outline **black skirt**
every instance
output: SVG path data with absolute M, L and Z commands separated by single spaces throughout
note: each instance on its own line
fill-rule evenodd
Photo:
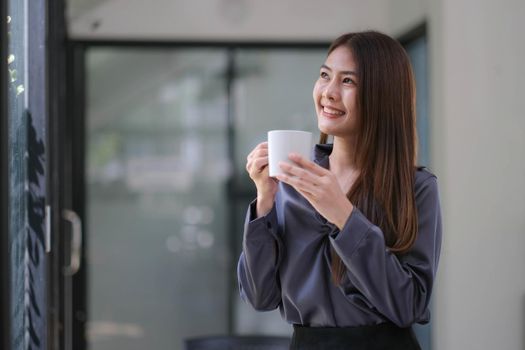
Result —
M 422 350 L 411 327 L 407 328 L 401 328 L 389 323 L 385 323 L 373 326 L 349 327 L 313 327 L 294 325 L 294 330 L 290 350 Z

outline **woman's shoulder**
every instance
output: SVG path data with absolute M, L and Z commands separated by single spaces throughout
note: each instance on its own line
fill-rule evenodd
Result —
M 423 188 L 429 185 L 433 187 L 437 186 L 437 176 L 433 173 L 427 167 L 423 166 L 418 166 L 416 167 L 415 176 L 415 192 L 417 193 Z

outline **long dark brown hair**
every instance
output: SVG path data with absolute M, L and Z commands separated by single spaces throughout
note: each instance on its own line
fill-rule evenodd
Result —
M 340 46 L 348 48 L 352 53 L 358 69 L 357 94 L 358 125 L 356 157 L 355 161 L 360 173 L 347 195 L 349 199 L 369 220 L 383 231 L 386 244 L 393 253 L 402 254 L 411 248 L 417 237 L 417 216 L 414 192 L 414 180 L 417 155 L 417 136 L 415 122 L 415 83 L 409 58 L 399 42 L 384 34 L 374 31 L 344 34 L 333 42 L 328 50 L 328 54 Z M 335 284 L 340 284 L 346 269 L 339 256 L 332 249 L 332 272 Z M 326 143 L 328 135 L 321 133 L 320 143 Z

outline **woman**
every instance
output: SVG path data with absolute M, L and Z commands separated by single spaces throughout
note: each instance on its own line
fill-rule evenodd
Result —
M 416 165 L 415 90 L 413 75 L 407 54 L 398 42 L 381 33 L 369 31 L 346 34 L 336 39 L 330 47 L 313 91 L 313 96 L 322 140 L 315 148 L 313 162 L 294 154 L 289 157 L 297 165 L 279 164 L 284 172 L 275 179 L 269 177 L 267 143 L 260 143 L 248 156 L 246 168 L 257 189 L 257 199 L 251 204 L 247 214 L 242 253 L 237 267 L 241 296 L 259 310 L 271 310 L 279 307 L 283 317 L 295 326 L 291 349 L 420 349 L 410 326 L 415 323 L 427 323 L 430 317 L 428 307 L 439 258 L 441 242 L 441 218 L 436 176 Z M 329 135 L 333 137 L 333 144 L 326 144 Z

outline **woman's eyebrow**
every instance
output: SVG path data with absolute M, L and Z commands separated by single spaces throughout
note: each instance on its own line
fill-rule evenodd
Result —
M 347 71 L 341 71 L 340 73 L 344 75 L 352 75 L 357 76 L 357 72 L 349 70 Z M 326 65 L 324 64 L 320 67 L 326 69 L 330 71 L 332 71 L 332 69 Z

